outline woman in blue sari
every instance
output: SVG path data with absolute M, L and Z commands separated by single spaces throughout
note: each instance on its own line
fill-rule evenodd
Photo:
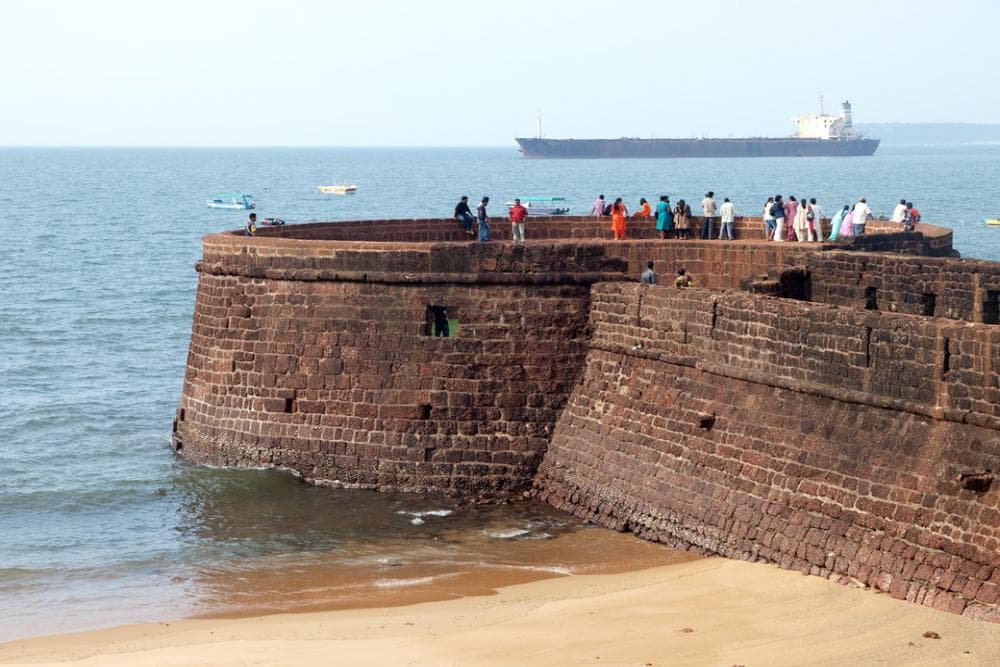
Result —
M 837 241 L 843 221 L 850 207 L 845 205 L 834 217 L 831 222 L 831 232 L 829 238 L 830 241 Z

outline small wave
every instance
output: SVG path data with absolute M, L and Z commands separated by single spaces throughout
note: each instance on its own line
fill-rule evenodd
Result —
M 439 577 L 431 576 L 408 578 L 396 579 L 381 579 L 374 582 L 375 587 L 386 589 L 393 588 L 398 588 L 416 586 L 432 582 Z
M 434 509 L 436 510 L 416 511 L 399 510 L 396 514 L 409 516 L 411 517 L 410 522 L 413 525 L 423 525 L 425 522 L 424 517 L 432 516 L 433 517 L 445 517 L 452 514 L 454 510 L 446 509 Z
M 511 528 L 511 529 L 488 531 L 483 531 L 490 537 L 496 539 L 514 539 L 528 535 L 532 532 L 528 529 L 520 528 Z

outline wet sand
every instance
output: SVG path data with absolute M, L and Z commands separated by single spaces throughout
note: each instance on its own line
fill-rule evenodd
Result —
M 913 605 L 867 590 L 856 590 L 766 565 L 707 558 L 634 572 L 568 576 L 505 587 L 496 594 L 388 608 L 356 609 L 235 619 L 208 619 L 131 626 L 95 632 L 19 641 L 0 645 L 0 664 L 150 665 L 177 666 L 320 664 L 367 665 L 816 665 L 1000 665 L 1000 627 Z
M 210 610 L 193 616 L 197 618 L 236 618 L 266 614 L 398 606 L 496 593 L 497 588 L 573 574 L 610 574 L 640 570 L 698 559 L 698 554 L 673 549 L 602 528 L 590 527 L 568 531 L 547 539 L 496 538 L 491 536 L 505 531 L 488 530 L 478 533 L 460 529 L 442 536 L 442 542 L 461 543 L 461 550 L 435 549 L 428 546 L 416 549 L 382 540 L 377 545 L 378 553 L 405 554 L 403 558 L 379 558 L 373 567 L 370 557 L 361 558 L 358 566 L 332 557 L 328 563 L 316 563 L 303 567 L 271 568 L 258 571 L 250 578 L 225 572 L 203 575 L 197 583 L 201 591 L 201 606 Z

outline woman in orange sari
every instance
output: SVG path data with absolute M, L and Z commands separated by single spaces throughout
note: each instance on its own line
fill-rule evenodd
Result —
M 625 220 L 628 215 L 628 210 L 621 197 L 618 197 L 612 206 L 612 227 L 615 240 L 620 240 L 625 238 L 626 228 L 626 224 Z

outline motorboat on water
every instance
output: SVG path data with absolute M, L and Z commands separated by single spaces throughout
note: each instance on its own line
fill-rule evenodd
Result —
M 355 194 L 358 188 L 353 184 L 347 184 L 345 185 L 333 185 L 319 186 L 319 192 L 325 194 Z
M 242 193 L 220 193 L 207 200 L 207 205 L 212 208 L 225 209 L 254 209 L 255 205 L 251 200 L 253 195 Z
M 539 216 L 550 215 L 562 215 L 568 213 L 570 209 L 563 204 L 567 200 L 563 197 L 520 197 L 521 204 L 528 210 L 529 215 Z M 505 204 L 508 210 L 514 206 L 514 202 L 509 202 Z
M 1000 215 L 990 218 L 986 218 L 984 221 L 986 225 L 993 226 L 1000 226 Z

